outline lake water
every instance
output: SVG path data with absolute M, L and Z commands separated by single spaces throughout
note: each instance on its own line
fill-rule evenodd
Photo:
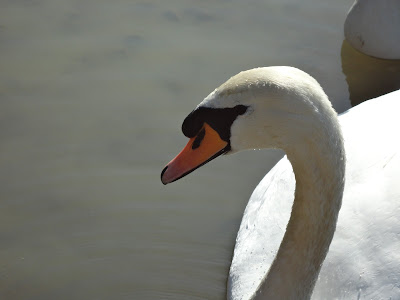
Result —
M 239 71 L 259 66 L 280 65 L 296 66 L 313 75 L 321 84 L 339 113 L 366 99 L 400 88 L 400 62 L 370 58 L 355 51 L 343 39 L 343 23 L 353 0 L 299 0 L 243 1 L 236 0 L 146 1 L 94 1 L 7 0 L 0 3 L 0 299 L 223 299 L 236 234 L 246 202 L 257 183 L 282 154 L 278 151 L 247 152 L 220 158 L 173 184 L 164 187 L 159 180 L 163 166 L 187 143 L 180 129 L 183 119 L 212 90 Z

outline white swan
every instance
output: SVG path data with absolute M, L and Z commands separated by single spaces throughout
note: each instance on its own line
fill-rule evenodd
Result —
M 292 67 L 270 67 L 244 71 L 233 77 L 210 94 L 185 120 L 182 126 L 183 133 L 191 139 L 182 152 L 165 167 L 161 175 L 162 182 L 166 184 L 178 179 L 221 154 L 256 148 L 280 148 L 286 151 L 288 159 L 284 158 L 268 173 L 255 189 L 246 208 L 238 234 L 228 281 L 228 299 L 309 299 L 312 293 L 314 299 L 400 299 L 400 90 L 359 105 L 340 116 L 340 123 L 327 97 L 318 83 L 306 73 Z M 345 155 L 347 159 L 347 167 L 345 172 Z M 343 204 L 339 215 L 343 196 Z
M 356 0 L 350 9 L 347 16 L 344 27 L 344 33 L 346 38 L 353 47 L 362 52 L 368 55 L 380 58 L 389 59 L 400 59 L 400 0 Z

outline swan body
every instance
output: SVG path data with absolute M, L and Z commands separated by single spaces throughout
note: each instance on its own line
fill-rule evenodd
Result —
M 233 77 L 210 94 L 184 121 L 181 129 L 190 139 L 184 150 L 164 168 L 160 179 L 166 184 L 178 179 L 219 155 L 255 148 L 281 148 L 288 154 L 267 174 L 254 191 L 247 205 L 238 234 L 228 281 L 228 299 L 330 299 L 400 299 L 400 144 L 397 132 L 400 127 L 400 91 L 377 98 L 350 110 L 338 118 L 322 88 L 311 76 L 297 69 L 289 67 L 269 67 L 244 71 Z
M 335 234 L 315 287 L 312 299 L 400 299 L 400 140 L 397 133 L 400 128 L 400 90 L 372 100 L 367 101 L 341 115 L 339 119 L 343 130 L 347 162 L 345 191 Z M 262 180 L 255 189 L 245 210 L 237 237 L 229 278 L 228 299 L 249 299 L 255 292 L 261 280 L 267 273 L 274 259 L 286 229 L 293 203 L 295 184 L 295 180 L 292 168 L 288 160 L 285 156 Z
M 354 48 L 368 55 L 380 58 L 389 59 L 400 59 L 400 0 L 356 0 L 350 9 L 347 16 L 344 27 L 344 33 L 346 38 Z

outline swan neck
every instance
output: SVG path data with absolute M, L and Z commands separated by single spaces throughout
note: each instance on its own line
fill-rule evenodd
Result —
M 295 197 L 289 222 L 283 239 L 275 259 L 266 277 L 259 287 L 254 299 L 306 299 L 310 298 L 322 264 L 325 258 L 335 230 L 338 214 L 340 209 L 344 186 L 344 176 L 345 164 L 343 143 L 339 128 L 337 132 L 327 132 L 316 135 L 315 139 L 306 141 L 304 145 L 298 145 L 294 148 L 286 152 L 293 168 L 296 180 Z

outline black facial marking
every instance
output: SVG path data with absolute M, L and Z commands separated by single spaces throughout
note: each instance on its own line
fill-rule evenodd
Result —
M 182 131 L 184 135 L 190 138 L 198 134 L 202 127 L 204 123 L 206 123 L 211 126 L 214 130 L 218 132 L 222 140 L 229 142 L 231 134 L 230 130 L 232 124 L 239 115 L 243 115 L 247 110 L 248 107 L 244 105 L 238 105 L 232 108 L 218 108 L 200 107 L 192 111 L 185 119 L 182 125 Z M 199 140 L 199 144 L 196 148 L 200 145 L 202 138 Z M 196 139 L 192 147 L 195 145 L 197 138 Z
M 199 147 L 201 143 L 204 138 L 205 134 L 205 128 L 203 128 L 196 137 L 192 145 L 192 148 L 193 150 Z

